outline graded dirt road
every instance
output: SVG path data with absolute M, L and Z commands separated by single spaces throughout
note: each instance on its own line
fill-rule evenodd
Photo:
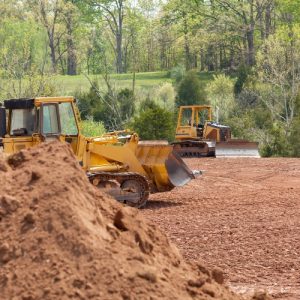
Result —
M 184 187 L 168 193 L 153 195 L 146 208 L 142 210 L 143 214 L 160 226 L 180 249 L 185 258 L 190 261 L 204 260 L 210 266 L 216 266 L 222 268 L 225 272 L 227 284 L 234 290 L 243 294 L 249 294 L 258 289 L 265 289 L 276 299 L 300 299 L 300 159 L 254 159 L 244 158 L 222 159 L 207 158 L 203 159 L 186 159 L 187 163 L 191 168 L 205 170 L 204 175 Z

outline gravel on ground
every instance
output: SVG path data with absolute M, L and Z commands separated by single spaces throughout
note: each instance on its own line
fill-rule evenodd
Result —
M 239 158 L 192 158 L 185 161 L 193 169 L 200 169 L 204 171 L 203 175 L 182 188 L 177 188 L 171 192 L 153 195 L 146 208 L 141 211 L 146 217 L 156 223 L 172 240 L 180 249 L 185 258 L 191 262 L 202 260 L 211 267 L 220 267 L 225 273 L 227 284 L 236 291 L 243 294 L 251 294 L 255 290 L 266 290 L 276 299 L 300 299 L 300 159 L 273 158 L 269 159 Z

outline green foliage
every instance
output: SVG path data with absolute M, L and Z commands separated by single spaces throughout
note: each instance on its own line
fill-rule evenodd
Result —
M 230 126 L 233 137 L 247 139 L 252 140 L 256 140 L 254 133 L 256 130 L 256 126 L 254 118 L 255 111 L 240 112 L 242 111 L 236 111 L 231 117 L 225 120 L 224 119 L 224 124 Z
M 259 101 L 259 97 L 258 93 L 254 90 L 246 88 L 244 88 L 236 97 L 236 101 L 239 106 L 240 107 L 244 109 L 253 108 L 258 105 Z
M 172 110 L 174 109 L 174 103 L 176 95 L 175 89 L 174 88 L 172 84 L 168 82 L 166 82 L 161 85 L 161 87 L 160 85 L 156 92 L 156 95 L 159 101 L 165 109 Z
M 299 39 L 300 35 L 300 26 L 293 26 L 281 28 L 276 33 L 268 38 L 263 45 L 263 49 L 258 52 L 257 59 L 258 64 L 257 69 L 258 78 L 260 79 L 263 84 L 257 85 L 257 87 L 261 100 L 274 117 L 274 121 L 278 124 L 284 123 L 280 126 L 280 130 L 283 128 L 286 137 L 289 135 L 294 117 L 294 109 L 300 89 L 300 75 L 299 71 L 300 61 L 300 55 L 298 49 L 300 45 Z M 273 131 L 276 136 L 279 136 L 277 129 Z
M 293 125 L 291 130 L 291 134 L 289 138 L 289 142 L 291 146 L 291 155 L 296 157 L 300 157 L 300 114 L 298 117 L 294 119 Z
M 0 38 L 1 42 L 0 47 L 0 97 L 4 99 L 7 98 L 33 97 L 40 96 L 50 96 L 55 94 L 55 88 L 50 75 L 45 73 L 44 66 L 41 61 L 44 55 L 42 46 L 43 32 L 37 28 L 32 20 L 24 21 L 4 19 L 5 20 L 1 20 L 0 33 Z
M 214 75 L 214 80 L 207 85 L 206 90 L 208 96 L 209 102 L 213 105 L 215 113 L 219 114 L 217 117 L 221 121 L 225 119 L 233 109 L 234 105 L 234 96 L 233 91 L 234 85 L 234 81 L 230 78 L 222 74 L 220 75 Z
M 173 114 L 165 109 L 150 101 L 147 102 L 149 103 L 145 105 L 138 116 L 136 116 L 131 124 L 131 128 L 138 133 L 141 139 L 146 140 L 167 140 L 171 141 L 174 137 L 174 131 Z
M 290 153 L 290 145 L 288 141 L 288 138 L 282 125 L 277 123 L 274 123 L 272 127 L 269 131 L 269 140 L 267 143 L 263 143 L 261 147 L 261 152 L 262 156 L 266 157 L 275 156 L 288 156 Z
M 158 107 L 158 106 L 155 102 L 155 101 L 150 99 L 149 96 L 145 99 L 146 100 L 141 101 L 139 108 L 139 111 L 140 113 L 145 111 L 149 109 L 154 109 Z
M 196 72 L 190 70 L 180 82 L 178 88 L 178 94 L 175 102 L 177 106 L 187 105 L 204 104 L 206 103 L 207 96 L 206 94 L 204 85 L 200 80 Z
M 238 70 L 237 73 L 237 79 L 234 85 L 234 92 L 236 96 L 240 94 L 243 90 L 245 84 L 248 78 L 250 71 L 249 67 L 245 66 L 246 65 L 241 65 Z
M 299 17 L 300 1 L 298 0 L 279 0 L 281 1 L 277 1 L 277 7 L 280 12 L 286 16 L 288 16 L 291 20 L 295 19 L 297 23 L 298 22 L 300 21 Z
M 83 135 L 87 137 L 91 137 L 100 136 L 104 134 L 105 133 L 105 129 L 103 123 L 94 121 L 91 119 L 86 119 L 81 122 L 82 132 Z
M 120 90 L 117 96 L 117 99 L 119 103 L 119 106 L 122 120 L 130 120 L 130 118 L 134 115 L 135 109 L 135 98 L 132 90 L 126 88 L 121 90 Z
M 107 130 L 117 130 L 122 129 L 125 124 L 129 122 L 133 115 L 135 111 L 135 98 L 132 91 L 128 89 L 123 89 L 118 92 L 111 90 L 103 94 L 99 89 L 97 82 L 94 82 L 87 93 L 77 93 L 76 97 L 78 100 L 78 105 L 82 120 L 83 119 L 88 119 L 91 117 L 98 122 L 102 122 Z
M 101 110 L 101 103 L 99 97 L 95 88 L 91 87 L 90 88 L 88 92 L 77 92 L 74 97 L 78 100 L 77 104 L 80 112 L 81 118 L 81 119 L 86 120 L 94 115 L 94 114 L 97 110 Z
M 175 80 L 176 83 L 179 83 L 184 77 L 186 73 L 186 71 L 185 66 L 181 65 L 176 65 L 178 66 L 173 67 L 170 72 L 170 77 Z

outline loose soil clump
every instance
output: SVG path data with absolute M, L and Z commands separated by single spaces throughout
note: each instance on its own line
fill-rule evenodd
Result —
M 6 159 L 0 156 L 0 180 L 1 184 L 0 201 L 0 298 L 29 300 L 44 299 L 209 299 L 224 299 L 229 300 L 242 299 L 222 285 L 224 279 L 221 270 L 209 270 L 199 262 L 192 266 L 184 262 L 176 247 L 171 244 L 166 236 L 158 230 L 156 226 L 145 221 L 138 210 L 123 206 L 103 194 L 90 184 L 69 147 L 58 142 L 52 142 L 28 150 L 24 150 Z

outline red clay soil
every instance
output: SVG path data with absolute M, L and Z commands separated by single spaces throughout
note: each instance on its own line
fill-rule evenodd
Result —
M 49 299 L 97 299 L 101 300 L 112 299 L 206 299 L 239 300 L 240 296 L 235 295 L 222 285 L 223 273 L 218 269 L 208 269 L 200 263 L 188 264 L 183 260 L 176 247 L 169 243 L 168 238 L 153 225 L 144 221 L 143 216 L 134 208 L 126 208 L 104 195 L 89 183 L 84 173 L 75 159 L 68 146 L 56 142 L 23 151 L 9 158 L 7 163 L 2 156 L 0 163 L 0 299 L 26 300 Z
M 204 175 L 182 188 L 174 190 L 167 194 L 154 195 L 143 213 L 147 218 L 158 224 L 161 228 L 179 248 L 186 259 L 191 262 L 201 259 L 205 261 L 209 267 L 218 267 L 224 270 L 226 283 L 239 293 L 248 294 L 257 289 L 266 289 L 276 299 L 300 299 L 300 159 L 251 159 L 247 158 L 225 159 L 215 159 L 186 159 L 187 164 L 192 168 L 205 170 Z

